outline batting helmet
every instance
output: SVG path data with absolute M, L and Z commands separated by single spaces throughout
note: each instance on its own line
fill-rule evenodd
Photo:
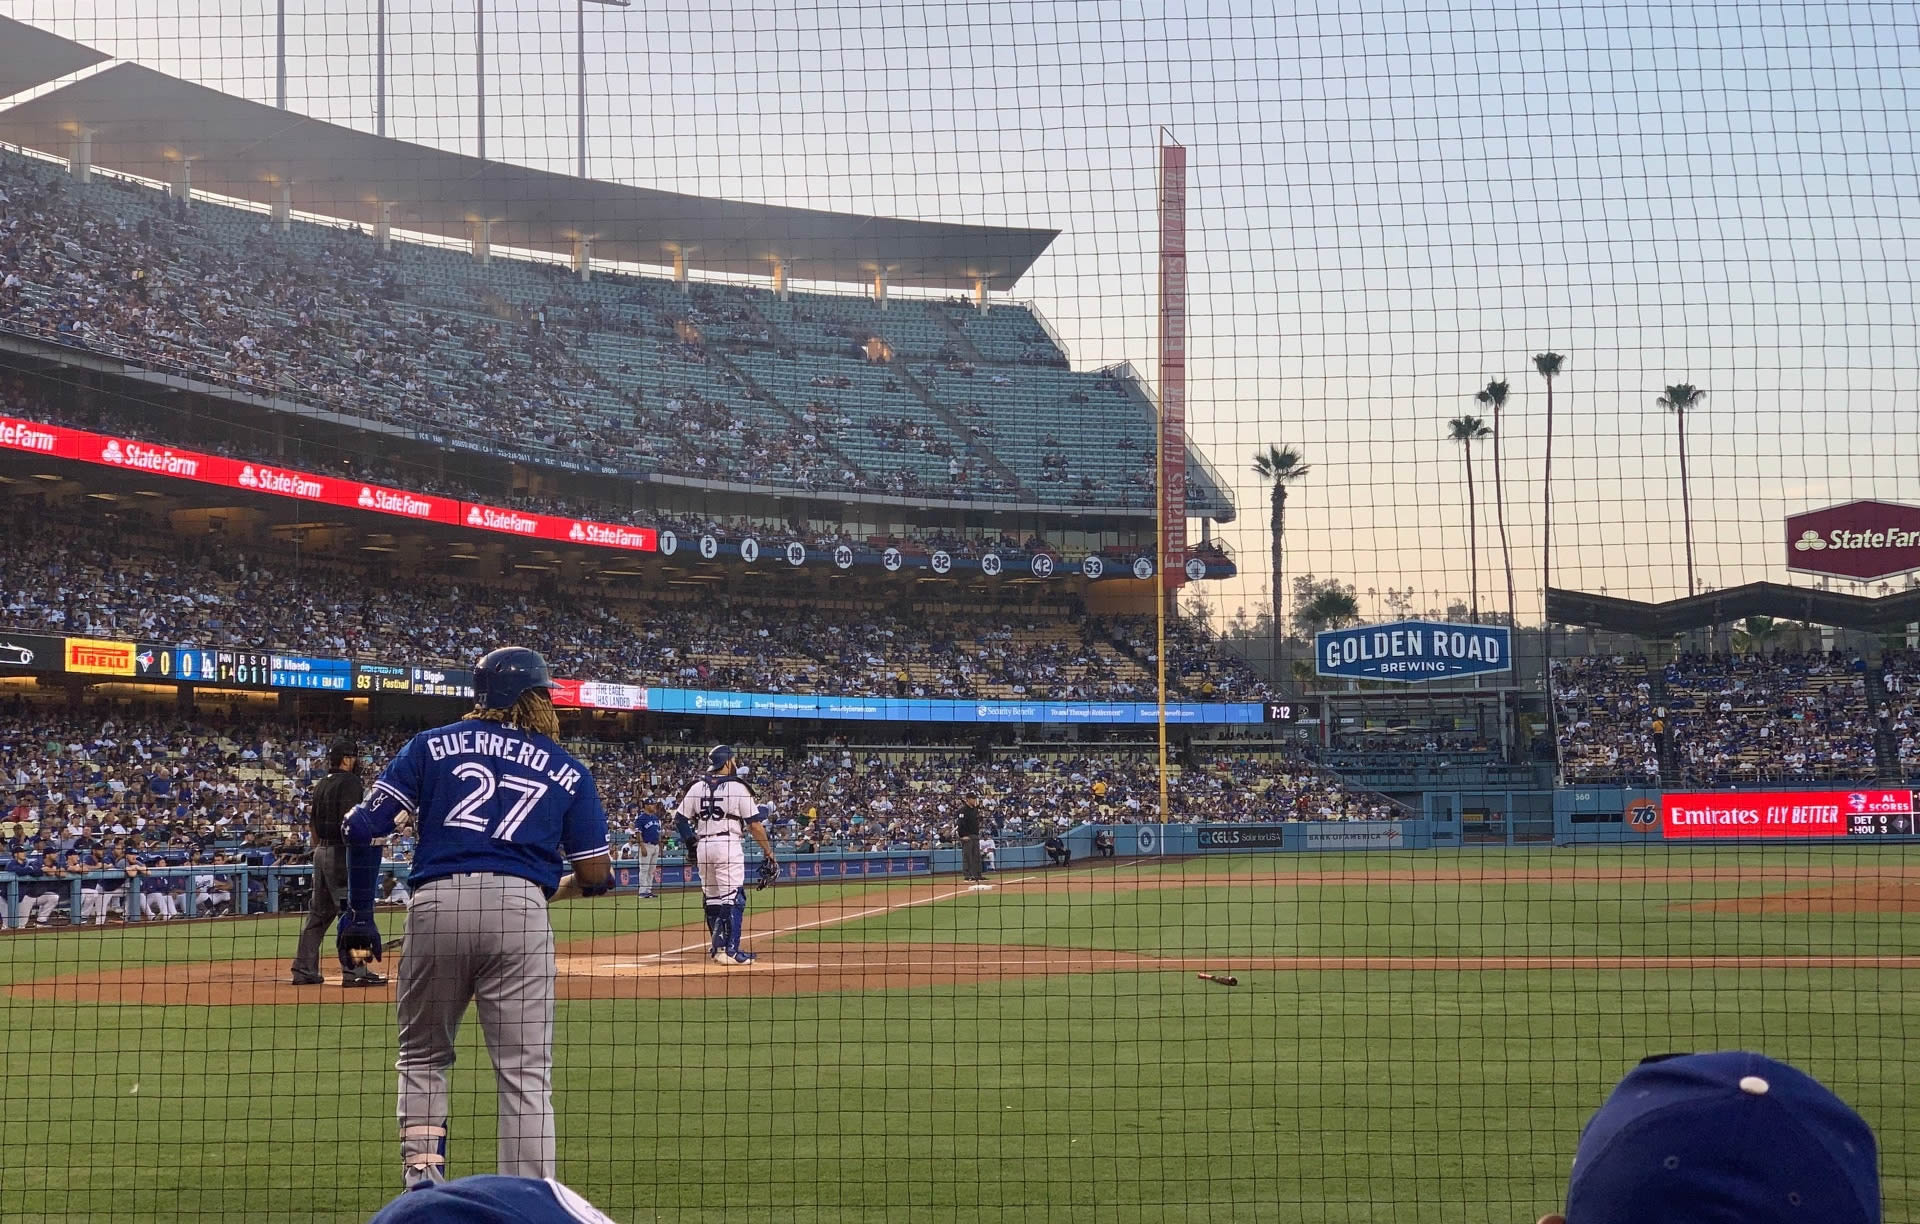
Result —
M 473 672 L 477 703 L 482 709 L 510 709 L 520 697 L 532 689 L 551 690 L 554 686 L 545 660 L 537 651 L 521 647 L 504 647 L 493 650 L 481 658 Z
M 709 759 L 710 769 L 715 772 L 722 770 L 735 756 L 734 750 L 731 746 L 723 744 L 712 748 L 709 753 Z

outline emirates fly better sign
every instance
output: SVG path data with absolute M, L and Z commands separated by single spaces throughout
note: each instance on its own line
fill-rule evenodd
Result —
M 1868 500 L 1847 503 L 1788 517 L 1786 526 L 1787 564 L 1789 570 L 1866 581 L 1920 569 L 1920 507 Z
M 1382 625 L 1320 632 L 1315 639 L 1316 671 L 1319 676 L 1355 679 L 1409 681 L 1427 681 L 1509 671 L 1511 667 L 1511 633 L 1507 627 L 1410 620 Z

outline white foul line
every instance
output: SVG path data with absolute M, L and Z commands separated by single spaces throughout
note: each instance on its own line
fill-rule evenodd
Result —
M 770 938 L 787 933 L 856 920 L 864 917 L 895 912 L 908 908 L 971 894 L 974 889 L 964 888 L 924 898 L 861 910 L 854 913 L 837 915 L 829 918 L 777 928 L 763 933 L 743 937 L 744 941 Z M 651 954 L 645 954 L 648 958 L 656 960 L 708 947 L 710 942 L 703 941 Z M 1003 881 L 1006 885 L 1041 878 L 1035 874 Z

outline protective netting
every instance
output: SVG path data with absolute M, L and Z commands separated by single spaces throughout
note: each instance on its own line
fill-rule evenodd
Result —
M 587 1219 L 847 1221 L 1594 1219 L 1623 1203 L 1684 1218 L 1710 1190 L 1755 1219 L 1913 1216 L 1914 790 L 1920 759 L 1920 508 L 1905 506 L 1916 465 L 1914 11 L 1888 4 L 1245 9 L 1192 16 L 1113 5 L 88 6 L 2 0 L 0 43 L 0 936 L 0 1215 L 37 1220 L 368 1220 L 407 1184 L 498 1172 L 564 1184 L 474 1183 L 402 1197 L 383 1220 Z

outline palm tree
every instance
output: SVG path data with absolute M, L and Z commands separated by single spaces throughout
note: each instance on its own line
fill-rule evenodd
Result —
M 1290 447 L 1270 445 L 1264 453 L 1256 453 L 1252 465 L 1257 475 L 1271 483 L 1270 532 L 1272 570 L 1271 629 L 1275 676 L 1284 678 L 1284 646 L 1286 633 L 1283 612 L 1283 556 L 1284 520 L 1287 486 L 1307 474 L 1310 468 L 1298 451 Z
M 1474 491 L 1471 461 L 1471 443 L 1492 437 L 1492 432 L 1479 417 L 1463 416 L 1449 421 L 1449 439 L 1461 443 L 1466 474 L 1469 516 L 1470 576 L 1470 618 L 1474 624 L 1479 622 L 1477 581 L 1477 504 Z
M 1731 645 L 1736 649 L 1752 655 L 1761 655 L 1765 647 L 1783 635 L 1786 625 L 1772 617 L 1761 615 L 1750 615 L 1744 619 L 1743 629 L 1733 635 Z
M 1309 633 L 1316 633 L 1322 629 L 1343 627 L 1359 617 L 1359 607 L 1353 593 L 1330 586 L 1321 590 L 1302 608 L 1297 611 L 1296 618 Z
M 1553 392 L 1554 381 L 1561 372 L 1565 358 L 1560 353 L 1548 352 L 1535 355 L 1533 360 L 1537 371 L 1546 381 L 1547 390 L 1543 476 L 1543 513 L 1542 544 L 1543 600 L 1546 588 L 1551 584 L 1550 550 L 1551 546 L 1551 495 L 1554 400 Z
M 1509 382 L 1491 379 L 1485 388 L 1475 395 L 1476 401 L 1491 408 L 1492 416 L 1492 450 L 1496 512 L 1508 602 L 1509 624 L 1517 626 L 1517 610 L 1513 570 L 1504 510 L 1504 490 L 1501 466 L 1501 412 L 1509 393 Z
M 1682 497 L 1688 596 L 1696 594 L 1694 553 L 1691 526 L 1689 481 L 1685 441 L 1684 418 L 1687 410 L 1696 406 L 1706 398 L 1707 391 L 1685 383 L 1667 386 L 1664 394 L 1656 398 L 1656 405 L 1675 413 Z

